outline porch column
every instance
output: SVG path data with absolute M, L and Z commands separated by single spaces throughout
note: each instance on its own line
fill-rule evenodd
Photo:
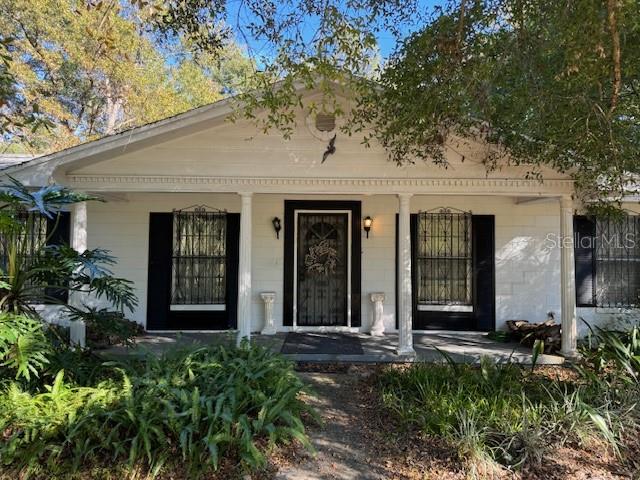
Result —
M 238 316 L 237 320 L 238 332 L 237 342 L 239 345 L 243 338 L 250 339 L 251 327 L 251 260 L 252 214 L 252 193 L 248 192 L 241 192 L 240 234 L 239 247 L 238 294 Z
M 411 254 L 410 213 L 410 202 L 411 194 L 398 194 L 399 204 L 398 251 L 398 307 L 399 343 L 397 351 L 398 355 L 416 355 L 413 346 L 412 329 Z
M 71 218 L 70 246 L 81 254 L 88 249 L 87 212 L 87 202 L 80 202 L 73 205 L 70 216 Z M 86 326 L 83 320 L 70 321 L 70 339 L 71 343 L 83 348 L 85 347 L 86 335 Z M 69 303 L 74 306 L 79 307 L 86 301 L 87 292 L 70 292 Z
M 71 216 L 71 247 L 81 253 L 82 253 L 88 248 L 87 233 L 87 202 L 80 202 L 73 205 Z
M 569 196 L 563 196 L 560 200 L 560 212 L 561 260 L 561 326 L 562 330 L 561 345 L 561 353 L 567 357 L 575 357 L 577 348 L 577 324 L 575 278 L 574 247 L 573 216 L 573 199 Z

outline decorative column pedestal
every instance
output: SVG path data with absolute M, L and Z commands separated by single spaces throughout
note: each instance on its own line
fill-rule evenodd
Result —
M 385 297 L 385 293 L 371 293 L 370 298 L 374 305 L 374 312 L 373 321 L 370 333 L 371 336 L 382 336 L 384 332 L 383 308 L 383 304 Z
M 264 292 L 260 294 L 260 295 L 264 303 L 264 326 L 260 334 L 267 335 L 276 335 L 276 329 L 274 324 L 273 311 L 273 307 L 275 302 L 276 294 L 275 292 Z
M 86 325 L 84 321 L 80 320 L 74 320 L 69 322 L 69 329 L 70 343 L 75 346 L 81 348 L 85 348 L 86 344 Z

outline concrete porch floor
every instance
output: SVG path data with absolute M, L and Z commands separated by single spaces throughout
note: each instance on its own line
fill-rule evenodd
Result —
M 435 362 L 445 360 L 439 350 L 446 353 L 457 363 L 478 363 L 483 356 L 489 357 L 498 363 L 511 363 L 532 364 L 532 350 L 515 343 L 502 343 L 487 338 L 486 334 L 480 332 L 434 331 L 435 332 L 413 334 L 415 357 L 403 357 L 396 354 L 398 339 L 397 334 L 386 334 L 377 338 L 366 334 L 348 334 L 359 337 L 363 348 L 363 354 L 350 355 L 340 354 L 285 354 L 284 356 L 298 362 L 386 363 L 421 362 Z M 100 352 L 106 356 L 139 355 L 147 353 L 160 354 L 171 347 L 199 345 L 235 345 L 236 332 L 181 332 L 179 333 L 148 333 L 138 338 L 134 347 L 114 347 Z M 251 337 L 253 342 L 280 352 L 287 333 L 279 333 L 272 336 L 256 334 Z M 538 357 L 538 365 L 558 365 L 564 363 L 564 358 L 558 355 L 545 355 Z

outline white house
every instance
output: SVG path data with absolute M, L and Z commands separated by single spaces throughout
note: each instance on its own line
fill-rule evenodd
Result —
M 3 172 L 35 187 L 55 182 L 103 196 L 106 201 L 78 204 L 71 213 L 71 244 L 77 249 L 102 246 L 120 259 L 114 273 L 135 282 L 140 304 L 131 317 L 150 331 L 238 329 L 243 336 L 265 329 L 265 300 L 272 309 L 273 330 L 371 331 L 377 300 L 386 332 L 399 331 L 399 352 L 411 353 L 413 330 L 500 330 L 508 319 L 545 320 L 550 311 L 563 323 L 562 351 L 574 353 L 579 316 L 593 320 L 636 305 L 640 281 L 640 246 L 623 245 L 620 249 L 591 242 L 606 232 L 636 233 L 636 216 L 616 226 L 575 216 L 582 208 L 573 202 L 574 184 L 568 176 L 544 170 L 544 180 L 526 179 L 526 167 L 504 167 L 488 174 L 481 162 L 488 145 L 462 139 L 449 139 L 447 146 L 448 169 L 421 162 L 401 167 L 391 163 L 381 146 L 363 147 L 361 137 L 342 134 L 331 115 L 311 116 L 299 111 L 294 136 L 287 141 L 277 132 L 262 134 L 251 121 L 227 122 L 232 103 L 223 100 L 167 119 L 21 163 L 5 165 Z M 335 153 L 323 157 L 334 137 Z M 574 251 L 574 224 L 580 242 Z M 305 94 L 310 100 L 320 93 L 307 90 Z

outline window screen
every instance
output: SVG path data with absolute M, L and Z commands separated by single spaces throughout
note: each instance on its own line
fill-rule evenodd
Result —
M 437 213 L 422 213 L 418 214 L 417 231 L 417 298 L 418 304 L 427 305 L 472 305 L 472 254 L 471 231 L 471 214 L 465 213 L 455 213 L 448 210 L 444 210 Z
M 171 305 L 211 305 L 224 304 L 226 296 L 227 226 L 227 217 L 225 212 L 212 212 L 199 209 L 193 211 L 174 211 L 173 226 L 172 281 Z

